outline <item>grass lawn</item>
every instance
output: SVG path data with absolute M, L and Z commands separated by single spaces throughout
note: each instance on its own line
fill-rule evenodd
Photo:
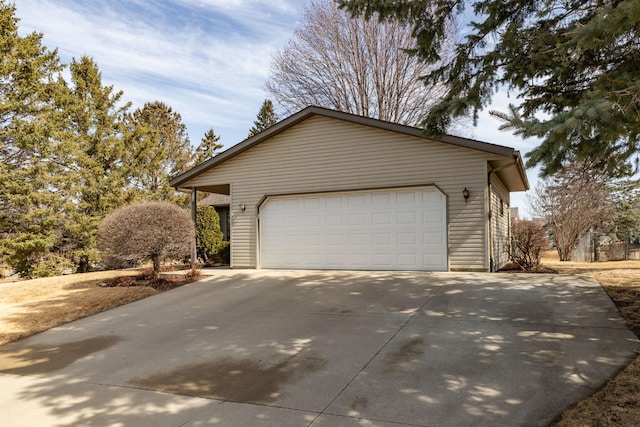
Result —
M 130 286 L 104 287 L 97 285 L 118 277 L 139 275 L 142 270 L 122 270 L 120 271 L 99 272 L 14 282 L 0 283 L 0 345 L 49 329 L 53 327 L 161 292 L 149 286 Z M 599 426 L 604 427 L 640 425 L 640 355 L 599 391 L 566 411 L 554 426 L 570 427 L 585 426 Z M 555 253 L 549 253 L 543 260 L 543 265 L 556 269 L 562 274 L 588 274 L 596 278 L 616 304 L 630 329 L 640 337 L 640 261 L 589 263 L 559 262 Z M 185 279 L 181 284 L 193 280 Z M 123 284 L 127 280 L 119 279 Z
M 85 317 L 159 293 L 162 291 L 150 286 L 126 286 L 146 270 L 141 269 L 131 269 L 68 275 L 20 281 L 10 281 L 0 282 L 0 345 L 26 337 L 74 320 Z M 194 280 L 180 275 L 168 281 L 172 284 L 160 289 L 165 290 Z M 99 286 L 105 282 L 116 280 L 121 286 Z M 139 283 L 150 283 L 143 279 Z

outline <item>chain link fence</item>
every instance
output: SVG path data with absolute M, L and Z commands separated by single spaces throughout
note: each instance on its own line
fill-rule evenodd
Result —
M 622 233 L 609 233 L 591 232 L 586 234 L 580 241 L 573 254 L 572 260 L 580 262 L 608 261 L 631 260 L 640 260 L 640 231 L 629 231 Z

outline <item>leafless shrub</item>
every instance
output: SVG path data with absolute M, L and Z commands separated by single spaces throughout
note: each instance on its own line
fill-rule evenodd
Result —
M 202 276 L 202 265 L 200 264 L 194 264 L 191 268 L 191 270 L 190 270 L 183 275 L 184 279 L 191 279 L 195 280 L 201 278 Z
M 135 263 L 147 259 L 152 261 L 154 275 L 157 279 L 160 275 L 161 262 L 170 259 L 180 258 L 189 254 L 194 236 L 194 225 L 188 213 L 177 206 L 167 202 L 157 202 L 153 201 L 130 205 L 116 210 L 104 219 L 98 231 L 98 245 L 104 256 L 105 261 L 112 258 L 125 262 L 131 262 Z
M 524 220 L 514 220 L 511 227 L 512 240 L 509 249 L 512 261 L 525 271 L 538 271 L 540 268 L 540 260 L 541 252 L 549 248 L 549 244 L 544 227 L 532 221 Z

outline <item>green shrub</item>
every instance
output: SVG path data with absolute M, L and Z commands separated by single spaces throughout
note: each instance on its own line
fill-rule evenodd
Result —
M 214 257 L 214 261 L 218 263 L 230 265 L 230 259 L 231 251 L 230 242 L 226 241 L 222 241 L 217 252 Z
M 52 235 L 44 237 L 29 233 L 23 233 L 11 239 L 0 241 L 0 261 L 4 261 L 12 270 L 23 278 L 28 278 L 47 277 L 59 275 L 73 271 L 73 264 L 61 254 L 55 253 L 57 249 L 55 245 L 56 235 Z
M 196 215 L 196 248 L 198 258 L 206 262 L 215 257 L 221 247 L 223 235 L 220 226 L 219 215 L 212 206 L 202 206 L 197 208 Z

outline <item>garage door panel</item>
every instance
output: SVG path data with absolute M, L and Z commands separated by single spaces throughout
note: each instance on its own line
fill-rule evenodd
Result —
M 379 254 L 373 254 L 372 257 L 372 262 L 374 266 L 379 267 L 383 267 L 388 268 L 393 267 L 393 261 L 394 257 L 391 255 L 387 253 L 381 253 Z
M 326 197 L 325 203 L 325 207 L 328 209 L 341 210 L 343 207 L 342 198 L 338 197 Z
M 367 214 L 365 213 L 354 213 L 348 215 L 348 224 L 351 226 L 362 226 L 367 225 Z
M 397 213 L 396 222 L 399 225 L 415 225 L 417 222 L 417 213 L 414 211 L 401 211 Z
M 326 221 L 326 225 L 331 226 L 339 226 L 344 224 L 343 216 L 340 214 L 329 214 L 325 216 Z
M 425 211 L 423 212 L 422 213 L 422 220 L 423 224 L 439 224 L 443 223 L 444 219 L 444 215 L 440 212 L 434 211 Z
M 373 194 L 371 198 L 371 203 L 373 208 L 384 208 L 388 206 L 391 202 L 391 194 L 389 193 L 379 193 L 377 194 Z
M 372 244 L 376 246 L 381 246 L 385 247 L 392 244 L 393 242 L 393 237 L 391 233 L 386 232 L 382 233 L 381 232 L 377 232 L 372 234 Z
M 348 238 L 348 244 L 351 245 L 362 245 L 367 243 L 367 241 L 368 233 L 366 233 L 360 230 L 360 231 L 355 232 L 353 231 L 349 232 L 348 229 L 345 229 L 345 233 L 347 234 Z
M 295 199 L 282 199 L 278 203 L 282 209 L 286 212 L 287 210 L 296 211 L 298 210 L 298 207 L 299 201 Z
M 392 223 L 392 217 L 393 217 L 391 213 L 384 212 L 384 213 L 373 212 L 371 215 L 372 221 L 371 221 L 373 225 L 388 225 Z
M 325 245 L 325 238 L 324 234 L 316 233 L 303 233 L 302 238 L 305 242 L 306 248 L 323 248 Z
M 425 244 L 434 243 L 444 243 L 444 238 L 443 233 L 431 232 L 426 232 L 424 233 L 423 234 L 423 241 Z
M 416 236 L 415 232 L 401 232 L 396 234 L 397 239 L 396 243 L 399 245 L 408 245 L 415 246 L 417 242 Z
M 417 257 L 415 253 L 399 253 L 397 258 L 398 262 L 398 265 L 401 267 L 413 268 L 417 266 L 418 265 L 417 261 Z
M 345 266 L 352 266 L 355 268 L 362 268 L 367 267 L 370 263 L 368 262 L 368 258 L 367 254 L 350 252 L 347 254 Z
M 366 197 L 363 195 L 354 195 L 350 196 L 347 196 L 347 206 L 350 208 L 362 208 L 366 206 Z
M 328 233 L 324 236 L 326 237 L 326 242 L 327 246 L 331 247 L 335 247 L 342 248 L 344 245 L 344 234 L 342 233 Z
M 289 227 L 293 229 L 297 228 L 300 226 L 302 218 L 296 215 L 285 215 L 287 214 L 283 215 L 281 220 L 279 222 L 276 218 L 273 221 L 282 225 L 282 226 Z M 283 209 L 287 209 L 285 208 L 283 207 Z
M 305 268 L 435 270 L 447 270 L 446 215 L 446 198 L 431 186 L 397 190 L 379 190 L 269 198 L 260 209 L 260 239 L 261 265 L 265 268 Z
M 306 198 L 302 200 L 302 207 L 305 209 L 314 209 L 319 210 L 324 207 L 324 200 L 323 200 L 319 198 Z
M 398 206 L 415 206 L 416 204 L 420 204 L 417 199 L 417 194 L 413 191 L 400 191 L 396 193 L 397 201 Z
M 312 268 L 319 268 L 323 267 L 324 263 L 324 258 L 322 253 L 318 253 L 310 252 L 302 255 L 303 262 L 307 265 Z
M 445 257 L 441 254 L 437 254 L 433 253 L 435 254 L 423 254 L 423 258 L 422 262 L 425 267 L 435 269 L 439 266 L 446 262 Z

